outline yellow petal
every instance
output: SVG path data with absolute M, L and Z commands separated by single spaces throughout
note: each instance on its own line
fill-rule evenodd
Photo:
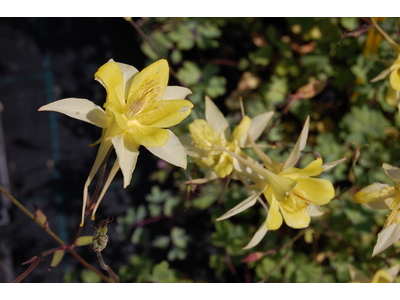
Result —
M 170 127 L 180 123 L 183 120 L 191 113 L 191 109 L 193 105 L 190 101 L 184 100 L 167 100 L 165 101 L 158 101 L 143 110 L 140 115 L 136 118 L 138 122 L 144 125 L 148 126 L 161 128 Z
M 301 198 L 305 199 L 313 204 L 322 205 L 328 204 L 335 195 L 335 191 L 332 184 L 329 180 L 317 178 L 297 178 L 298 185 L 293 189 L 293 193 Z
M 313 176 L 317 176 L 323 172 L 324 168 L 320 167 L 322 166 L 322 160 L 323 159 L 319 158 L 313 161 L 303 169 L 298 169 L 293 167 L 283 174 L 287 175 L 295 175 L 289 177 L 293 178 L 302 177 L 308 176 L 306 177 Z
M 378 270 L 374 275 L 371 281 L 371 283 L 392 283 L 393 281 L 393 277 L 387 272 L 383 270 Z
M 400 89 L 400 64 L 397 64 L 394 70 L 391 72 L 390 77 L 390 84 L 393 89 L 397 91 L 399 91 Z
M 299 229 L 308 227 L 310 220 L 310 215 L 306 205 L 304 201 L 300 199 L 291 193 L 284 201 L 279 203 L 280 210 L 287 225 L 293 228 Z
M 232 158 L 225 152 L 220 155 L 220 158 L 218 162 L 215 166 L 214 169 L 217 174 L 220 178 L 224 178 L 232 173 L 233 169 L 233 165 Z
M 231 134 L 229 123 L 221 112 L 211 99 L 207 96 L 205 96 L 205 118 L 211 125 L 219 137 L 220 135 L 222 139 L 226 139 L 230 138 Z
M 61 100 L 55 101 L 39 108 L 39 111 L 53 111 L 62 113 L 70 117 L 83 121 L 87 122 L 99 127 L 104 128 L 109 126 L 111 118 L 102 108 L 90 101 L 85 99 L 71 98 L 67 98 Z
M 362 204 L 369 203 L 381 203 L 383 204 L 383 208 L 388 208 L 384 201 L 388 198 L 392 197 L 393 193 L 394 193 L 395 189 L 387 184 L 384 184 L 376 182 L 358 191 L 353 197 L 353 202 Z
M 280 228 L 283 222 L 283 219 L 281 214 L 279 211 L 279 207 L 278 203 L 274 197 L 273 194 L 271 198 L 270 206 L 266 221 L 267 228 L 270 230 L 276 230 Z M 270 188 L 267 188 L 266 193 L 270 193 Z
M 167 86 L 167 87 L 163 95 L 162 96 L 161 100 L 170 100 L 185 99 L 188 95 L 192 94 L 192 91 L 189 89 L 185 87 L 177 86 Z
M 131 128 L 129 132 L 131 139 L 138 144 L 142 145 L 146 147 L 158 147 L 162 146 L 167 142 L 169 138 L 169 132 L 165 129 L 160 129 L 142 125 L 139 122 L 135 121 Z
M 268 113 L 261 114 L 252 119 L 251 120 L 251 125 L 248 131 L 249 135 L 250 134 L 254 141 L 257 140 L 262 133 L 274 114 L 274 112 L 266 112 Z M 241 137 L 239 144 L 240 147 L 243 148 L 251 147 L 251 144 L 249 140 L 247 135 L 245 135 Z
M 288 170 L 294 166 L 298 161 L 300 157 L 300 152 L 305 148 L 308 135 L 309 127 L 310 116 L 307 116 L 307 118 L 300 135 L 294 147 L 289 156 L 283 164 L 281 168 L 281 172 L 284 172 Z
M 259 243 L 264 237 L 268 231 L 268 228 L 266 222 L 263 222 L 259 229 L 256 232 L 248 244 L 244 247 L 241 249 L 249 249 L 254 247 L 259 244 Z
M 124 189 L 128 186 L 131 180 L 132 174 L 135 168 L 139 152 L 137 148 L 131 141 L 129 137 L 128 133 L 124 132 L 119 135 L 111 139 L 116 152 L 119 163 L 124 179 Z
M 241 121 L 239 125 L 235 128 L 233 132 L 233 136 L 234 140 L 239 141 L 243 136 L 247 136 L 246 132 L 247 133 L 251 125 L 251 119 L 247 116 L 245 116 Z
M 106 89 L 107 93 L 107 99 L 104 105 L 105 109 L 108 103 L 115 105 L 118 112 L 122 113 L 125 105 L 124 92 L 124 79 L 120 68 L 118 64 L 111 59 L 106 63 L 102 66 L 99 69 L 95 74 L 95 80 L 99 81 Z
M 134 77 L 129 91 L 126 105 L 128 110 L 139 107 L 134 103 L 137 101 L 141 101 L 140 107 L 145 107 L 151 104 L 155 101 L 161 99 L 166 89 L 168 81 L 169 75 L 169 67 L 167 61 L 163 59 L 161 59 L 147 67 L 137 74 Z
M 186 169 L 187 163 L 187 155 L 185 150 L 180 141 L 173 132 L 167 129 L 167 131 L 169 134 L 169 138 L 167 142 L 163 146 L 157 147 L 147 147 L 148 150 L 156 156 L 176 166 Z

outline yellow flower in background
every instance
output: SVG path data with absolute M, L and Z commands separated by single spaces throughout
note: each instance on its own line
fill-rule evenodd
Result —
M 351 283 L 391 283 L 395 282 L 397 274 L 398 274 L 400 268 L 399 264 L 392 267 L 386 270 L 378 270 L 374 275 L 372 279 L 371 279 L 364 275 L 364 273 L 357 269 L 352 265 L 349 263 L 347 263 L 351 279 Z
M 322 166 L 322 158 L 316 159 L 303 169 L 294 168 L 300 157 L 300 152 L 305 148 L 309 127 L 309 117 L 307 117 L 305 124 L 295 146 L 289 156 L 284 163 L 277 162 L 264 153 L 253 143 L 253 147 L 255 151 L 264 164 L 265 168 L 259 165 L 244 160 L 228 150 L 228 152 L 260 176 L 249 175 L 260 191 L 242 202 L 216 220 L 222 220 L 232 216 L 255 204 L 258 197 L 262 192 L 270 205 L 266 220 L 257 231 L 248 245 L 242 249 L 248 249 L 253 247 L 259 243 L 268 230 L 276 230 L 280 228 L 284 220 L 287 225 L 293 228 L 299 229 L 308 227 L 311 216 L 318 216 L 324 214 L 318 206 L 327 204 L 334 198 L 335 192 L 334 188 L 331 182 L 325 179 L 312 178 L 319 175 L 324 171 L 332 168 L 341 162 L 347 159 L 346 158 Z
M 247 132 L 251 133 L 254 139 L 257 139 L 261 134 L 270 120 L 274 112 L 270 112 L 259 115 L 252 119 L 246 115 L 232 133 L 228 122 L 221 112 L 210 98 L 206 95 L 205 100 L 205 116 L 206 120 L 201 119 L 197 119 L 189 125 L 190 136 L 189 140 L 184 138 L 182 140 L 188 155 L 193 157 L 194 161 L 199 167 L 210 170 L 206 175 L 207 179 L 223 178 L 231 174 L 235 170 L 241 170 L 236 159 L 222 149 L 221 147 L 228 149 L 246 159 L 247 155 L 241 151 L 241 148 L 251 147 L 247 137 Z
M 175 86 L 167 86 L 169 75 L 169 68 L 166 60 L 160 60 L 152 64 L 140 72 L 132 66 L 115 62 L 111 59 L 95 73 L 95 79 L 101 83 L 107 91 L 107 97 L 104 105 L 105 111 L 89 100 L 73 98 L 62 99 L 41 107 L 39 111 L 56 111 L 77 119 L 90 123 L 103 129 L 101 138 L 95 143 L 100 145 L 95 161 L 84 187 L 81 227 L 83 224 L 88 192 L 88 187 L 112 146 L 116 150 L 117 159 L 103 188 L 92 214 L 93 220 L 97 208 L 105 192 L 117 171 L 121 169 L 124 179 L 124 188 L 129 185 L 139 154 L 138 147 L 142 145 L 155 155 L 164 160 L 179 167 L 186 168 L 187 162 L 186 152 L 178 138 L 169 130 L 165 128 L 178 124 L 191 113 L 192 103 L 183 99 L 192 92 L 187 88 Z
M 385 175 L 394 182 L 394 186 L 390 186 L 386 184 L 374 183 L 357 192 L 353 197 L 354 202 L 362 204 L 373 209 L 386 209 L 390 208 L 393 212 L 389 215 L 383 228 L 378 235 L 377 243 L 374 248 L 372 256 L 375 256 L 387 248 L 400 239 L 400 169 L 391 165 L 384 163 L 383 168 Z
M 390 84 L 393 90 L 397 91 L 397 105 L 400 112 L 400 45 L 393 40 L 376 22 L 373 17 L 371 18 L 372 22 L 383 37 L 390 45 L 395 52 L 396 52 L 398 56 L 391 66 L 383 71 L 370 82 L 375 82 L 385 78 L 390 74 Z

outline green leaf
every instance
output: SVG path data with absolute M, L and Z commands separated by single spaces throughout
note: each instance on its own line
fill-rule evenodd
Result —
M 173 261 L 177 259 L 180 260 L 184 260 L 186 257 L 186 252 L 180 248 L 174 247 L 168 252 L 167 258 L 169 261 Z
M 102 281 L 100 276 L 93 271 L 88 269 L 83 269 L 81 272 L 81 278 L 84 283 L 99 283 Z
M 216 196 L 211 194 L 206 194 L 196 198 L 190 202 L 192 206 L 201 210 L 203 210 L 209 207 L 215 202 L 216 198 Z
M 163 283 L 170 283 L 177 282 L 177 279 L 173 270 L 169 269 L 169 263 L 166 261 L 162 261 L 162 262 L 158 264 L 153 267 L 152 277 L 154 282 Z
M 177 44 L 177 48 L 181 50 L 190 50 L 194 45 L 194 37 L 192 32 L 185 24 L 181 24 L 177 26 L 176 30 L 171 31 L 168 33 L 168 37 Z
M 158 204 L 149 203 L 148 207 L 150 214 L 151 217 L 155 217 L 160 215 L 162 211 L 162 207 Z
M 52 268 L 57 266 L 61 261 L 65 253 L 65 250 L 58 250 L 54 252 L 52 260 L 50 266 Z
M 171 237 L 173 244 L 179 248 L 183 248 L 182 249 L 186 248 L 187 244 L 189 240 L 189 236 L 186 235 L 185 229 L 181 228 L 175 226 L 175 227 L 172 228 L 171 233 Z
M 134 244 L 138 244 L 140 242 L 142 234 L 143 234 L 144 230 L 144 228 L 142 227 L 137 227 L 133 233 L 131 237 L 131 242 Z
M 225 84 L 226 86 L 226 80 L 224 77 L 220 76 L 212 76 L 210 80 L 207 84 L 207 86 L 205 91 L 208 96 L 212 98 L 216 98 L 226 93 Z
M 275 75 L 271 76 L 270 84 L 268 84 L 268 89 L 266 93 L 265 94 L 265 99 L 269 102 L 273 104 L 277 104 L 282 102 L 286 97 L 286 94 L 288 90 L 288 86 L 287 79 L 285 78 L 281 78 Z
M 199 67 L 194 63 L 190 61 L 184 61 L 183 63 L 183 67 L 178 70 L 177 74 L 178 78 L 188 86 L 194 85 L 200 81 L 200 76 L 201 78 L 202 73 Z
M 170 237 L 168 236 L 157 236 L 153 242 L 152 241 L 152 246 L 159 248 L 167 248 L 169 246 L 170 242 Z
M 176 197 L 172 197 L 172 198 L 167 199 L 164 205 L 164 214 L 168 217 L 172 216 L 173 209 L 180 203 L 180 198 Z

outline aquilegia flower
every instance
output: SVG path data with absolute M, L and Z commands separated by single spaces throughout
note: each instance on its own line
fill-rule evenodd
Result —
M 389 185 L 376 182 L 364 188 L 356 193 L 353 197 L 354 202 L 362 204 L 370 208 L 377 209 L 386 209 L 390 208 L 393 212 L 389 215 L 383 228 L 378 235 L 377 243 L 374 248 L 372 256 L 376 255 L 384 250 L 400 239 L 400 168 L 394 167 L 384 162 L 383 166 L 384 174 L 394 182 L 394 186 L 389 186 Z
M 169 75 L 169 68 L 166 60 L 160 60 L 152 64 L 140 72 L 132 66 L 115 62 L 111 59 L 95 73 L 95 79 L 101 83 L 107 91 L 106 102 L 103 106 L 105 111 L 90 101 L 85 99 L 70 98 L 59 100 L 42 107 L 38 110 L 55 111 L 60 112 L 74 118 L 90 123 L 103 129 L 101 138 L 95 143 L 100 145 L 95 161 L 84 187 L 81 227 L 83 224 L 88 191 L 88 187 L 109 151 L 113 146 L 116 152 L 117 158 L 93 211 L 92 218 L 93 220 L 97 208 L 105 192 L 117 171 L 121 169 L 124 179 L 124 188 L 129 185 L 139 154 L 138 147 L 142 145 L 155 155 L 179 167 L 186 168 L 187 162 L 186 153 L 178 138 L 169 130 L 164 128 L 178 124 L 191 113 L 192 103 L 183 99 L 192 92 L 187 88 L 175 86 L 167 87 Z
M 205 96 L 205 116 L 206 120 L 201 119 L 197 119 L 189 125 L 190 136 L 190 140 L 183 140 L 184 145 L 188 155 L 193 157 L 195 163 L 200 167 L 210 171 L 206 174 L 206 179 L 223 178 L 231 174 L 234 169 L 239 170 L 240 168 L 236 159 L 222 149 L 221 147 L 225 148 L 245 158 L 248 156 L 240 148 L 251 147 L 246 134 L 248 131 L 256 140 L 261 134 L 275 112 L 270 112 L 259 115 L 252 119 L 247 116 L 244 117 L 240 123 L 234 130 L 232 134 L 228 122 L 221 112 L 209 97 Z
M 256 203 L 258 197 L 263 193 L 269 204 L 270 205 L 266 220 L 258 230 L 251 241 L 244 249 L 248 249 L 258 244 L 267 232 L 269 230 L 276 230 L 280 228 L 284 220 L 287 225 L 293 228 L 299 229 L 308 227 L 310 220 L 310 216 L 319 216 L 323 213 L 318 206 L 328 204 L 334 197 L 335 193 L 332 183 L 326 179 L 312 178 L 333 167 L 347 158 L 345 158 L 322 166 L 322 158 L 316 159 L 303 169 L 294 168 L 300 157 L 300 152 L 305 148 L 309 127 L 309 116 L 294 148 L 284 163 L 277 162 L 271 158 L 259 149 L 256 144 L 253 144 L 253 148 L 266 167 L 261 166 L 245 160 L 226 149 L 226 151 L 250 168 L 253 172 L 261 177 L 248 174 L 248 178 L 254 181 L 260 192 L 254 194 L 233 208 L 216 220 L 222 220 L 230 217 L 252 206 Z
M 395 42 L 376 22 L 372 17 L 371 19 L 376 28 L 390 45 L 395 52 L 398 56 L 397 58 L 390 67 L 384 70 L 370 82 L 375 82 L 380 80 L 386 78 L 390 72 L 390 84 L 393 89 L 397 92 L 397 99 L 399 111 L 400 111 L 400 45 Z

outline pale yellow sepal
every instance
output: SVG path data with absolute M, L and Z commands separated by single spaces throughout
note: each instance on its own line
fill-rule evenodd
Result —
M 220 217 L 216 219 L 216 221 L 220 221 L 231 217 L 245 210 L 250 207 L 251 207 L 257 202 L 257 198 L 263 193 L 263 191 L 259 191 L 261 192 L 255 193 L 246 199 L 241 202 L 233 208 L 226 213 Z
M 392 244 L 400 239 L 400 223 L 394 223 L 384 228 L 383 228 L 381 232 L 378 235 L 377 243 L 376 244 L 373 250 L 372 258 L 378 254 L 392 245 Z
M 260 242 L 264 237 L 268 231 L 268 226 L 267 228 L 266 222 L 263 222 L 259 229 L 256 232 L 253 237 L 250 241 L 246 246 L 242 248 L 244 250 L 252 248 L 259 244 Z
M 208 96 L 205 96 L 205 117 L 206 121 L 210 124 L 215 131 L 217 135 L 218 136 L 219 136 L 223 139 L 227 139 L 231 136 L 231 132 L 228 121 L 226 119 L 222 113 L 214 103 Z
M 298 161 L 300 157 L 300 152 L 305 148 L 308 135 L 309 127 L 310 116 L 307 116 L 307 118 L 299 137 L 296 143 L 289 156 L 283 164 L 280 171 L 284 172 L 288 170 L 294 166 Z
M 250 134 L 254 141 L 258 139 L 265 129 L 275 112 L 266 112 L 268 113 L 261 114 L 251 119 L 251 124 L 249 129 L 248 132 Z M 252 146 L 251 142 L 249 140 L 247 135 L 244 135 L 240 138 L 239 145 L 242 148 L 248 148 Z
M 347 264 L 352 282 L 365 283 L 366 283 L 370 282 L 370 278 L 369 278 L 362 272 L 354 267 L 352 264 L 348 263 Z
M 169 134 L 169 138 L 166 143 L 162 146 L 158 147 L 146 147 L 152 154 L 164 160 L 173 165 L 186 169 L 187 163 L 187 155 L 185 150 L 180 141 L 173 132 L 167 129 L 167 133 Z
M 376 207 L 381 207 L 381 209 L 385 209 L 390 208 L 386 205 L 385 200 L 391 196 L 392 196 L 395 190 L 394 187 L 390 186 L 386 184 L 376 182 L 358 191 L 353 197 L 353 201 L 356 203 L 365 204 L 369 204 L 378 203 L 382 205 Z
M 38 109 L 40 111 L 53 111 L 62 113 L 70 117 L 92 124 L 101 128 L 105 128 L 109 126 L 111 118 L 102 108 L 90 101 L 85 99 L 73 98 L 65 98 L 67 99 L 58 100 L 43 106 Z

